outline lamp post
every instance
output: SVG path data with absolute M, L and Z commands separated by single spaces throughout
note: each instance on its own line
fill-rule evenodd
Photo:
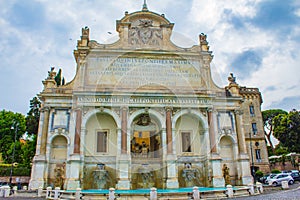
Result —
M 12 183 L 13 167 L 15 154 L 16 140 L 17 133 L 18 129 L 18 123 L 14 124 L 11 128 L 11 130 L 15 130 L 14 135 L 14 144 L 13 149 L 12 160 L 10 172 L 9 184 L 11 187 Z
M 253 177 L 255 183 L 255 176 L 254 161 L 253 154 L 252 145 L 252 141 L 251 132 L 249 132 L 250 146 L 251 160 L 252 161 L 251 164 L 251 173 Z

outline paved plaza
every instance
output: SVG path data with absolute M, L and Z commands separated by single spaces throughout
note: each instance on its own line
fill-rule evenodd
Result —
M 300 183 L 298 182 L 293 185 L 291 185 L 289 190 L 281 190 L 280 186 L 269 190 L 266 187 L 266 192 L 263 194 L 255 196 L 243 197 L 230 198 L 230 200 L 234 199 L 257 200 L 296 200 L 300 199 Z
M 290 186 L 290 189 L 286 190 L 282 190 L 281 187 L 269 187 L 271 188 L 265 187 L 265 191 L 264 194 L 253 196 L 244 197 L 246 196 L 241 197 L 229 198 L 228 199 L 228 200 L 239 199 L 244 200 L 298 200 L 300 197 L 300 183 L 298 182 L 293 185 Z M 24 193 L 24 196 L 26 195 L 27 197 L 23 197 L 19 196 L 20 194 L 17 196 L 13 196 L 6 198 L 1 198 L 0 196 L 0 200 L 2 199 L 15 200 L 19 199 L 26 200 L 41 200 L 45 198 L 38 198 L 33 196 L 37 194 L 30 193 L 32 194 L 28 194 Z

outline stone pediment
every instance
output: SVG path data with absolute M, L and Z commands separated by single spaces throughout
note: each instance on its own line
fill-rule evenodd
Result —
M 120 38 L 121 42 L 130 48 L 159 48 L 163 46 L 169 42 L 172 30 L 174 24 L 169 22 L 164 16 L 165 15 L 160 15 L 156 13 L 148 11 L 138 11 L 140 12 L 135 12 L 131 14 L 125 13 L 125 17 L 117 21 L 117 26 L 116 28 L 119 33 Z
M 125 12 L 125 16 L 120 20 L 116 20 L 116 30 L 119 34 L 119 40 L 112 44 L 100 44 L 95 41 L 90 41 L 90 48 L 121 49 L 132 49 L 136 50 L 141 49 L 155 50 L 180 51 L 187 51 L 187 48 L 181 48 L 174 44 L 171 40 L 172 31 L 175 23 L 171 23 L 168 19 L 166 19 L 164 14 L 158 14 L 147 10 L 144 10 L 131 13 Z M 194 51 L 196 52 L 200 50 L 199 46 L 195 45 L 188 50 L 190 51 Z

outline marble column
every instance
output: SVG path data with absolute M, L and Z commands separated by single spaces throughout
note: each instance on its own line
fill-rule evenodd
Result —
M 121 113 L 122 111 L 121 117 L 122 115 L 121 122 L 121 153 L 123 154 L 127 154 L 127 113 L 128 109 L 126 107 L 122 107 L 124 108 L 121 108 Z
M 82 117 L 82 111 L 83 110 L 80 109 L 76 110 L 76 123 L 75 130 L 74 147 L 74 154 L 79 154 L 80 152 L 80 142 L 81 136 L 80 138 L 81 133 L 81 129 Z
M 130 170 L 131 162 L 130 152 L 129 150 L 128 152 L 128 147 L 130 151 L 130 145 L 131 144 L 127 144 L 128 142 L 130 143 L 130 135 L 126 133 L 131 131 L 128 129 L 127 124 L 128 107 L 121 107 L 121 128 L 118 128 L 118 133 L 117 131 L 118 137 L 118 142 L 117 142 L 121 147 L 121 151 L 118 151 L 117 160 L 117 168 L 118 172 L 117 176 L 118 180 L 117 186 L 116 184 L 117 189 L 130 189 L 131 187 L 131 181 L 129 180 L 130 174 L 131 168 Z
M 48 133 L 49 120 L 50 110 L 48 107 L 44 107 L 46 108 L 43 108 L 44 112 L 44 116 L 42 132 L 41 144 L 40 153 L 42 154 L 46 154 L 46 149 Z
M 173 148 L 172 131 L 172 124 L 171 119 L 172 109 L 168 107 L 167 109 L 166 107 L 166 132 L 167 140 L 166 138 L 167 146 L 167 154 L 173 154 Z
M 242 122 L 242 117 L 243 113 L 242 110 L 235 110 L 235 111 L 236 127 L 237 132 L 238 140 L 239 153 L 242 154 L 246 154 L 247 152 L 246 148 L 245 137 L 244 128 Z
M 224 187 L 225 185 L 225 181 L 222 174 L 222 159 L 217 151 L 217 143 L 216 139 L 217 135 L 217 131 L 215 127 L 216 120 L 216 116 L 212 108 L 210 108 L 207 110 L 208 116 L 209 135 L 210 145 L 210 154 L 211 152 L 210 164 L 211 168 L 212 176 L 211 182 L 213 187 Z
M 214 122 L 213 112 L 212 109 L 208 109 L 208 121 L 209 131 L 210 145 L 210 149 L 211 153 L 215 153 L 217 152 L 216 143 L 216 136 Z
M 45 174 L 47 170 L 47 166 L 46 151 L 47 144 L 48 130 L 49 122 L 50 108 L 48 107 L 44 107 L 41 111 L 40 121 L 38 137 L 36 154 L 33 159 L 33 163 L 31 171 L 31 178 L 29 184 L 29 189 L 37 189 L 42 186 L 43 188 L 46 179 Z
M 248 157 L 246 146 L 245 135 L 244 128 L 242 120 L 243 111 L 239 109 L 235 110 L 236 128 L 237 132 L 238 144 L 239 156 L 238 161 L 239 163 L 238 172 L 240 184 L 245 185 L 252 183 L 252 178 L 250 168 L 249 155 Z
M 71 129 L 69 130 L 73 130 L 69 133 L 73 135 L 74 140 L 70 140 L 73 141 L 73 145 L 70 145 L 70 148 L 74 147 L 70 151 L 70 152 L 74 152 L 68 156 L 68 161 L 66 165 L 66 170 L 65 185 L 66 189 L 70 190 L 74 190 L 79 187 L 80 187 L 80 181 L 82 165 L 81 154 L 84 148 L 81 147 L 82 142 L 82 138 L 84 138 L 85 130 L 82 126 L 82 109 L 80 108 L 76 108 L 72 111 L 74 112 L 75 124 L 72 125 L 75 126 L 75 129 Z
M 39 122 L 38 131 L 37 138 L 36 153 L 35 155 L 40 155 L 41 153 L 41 144 L 43 128 L 44 124 L 43 125 L 44 113 L 44 109 L 41 109 L 40 113 Z
M 174 154 L 173 141 L 172 120 L 171 122 L 172 110 L 172 108 L 171 107 L 167 107 L 166 110 L 166 129 L 164 130 L 162 130 L 162 137 L 166 137 L 164 145 L 165 144 L 167 145 L 166 152 L 163 152 L 166 157 L 164 157 L 165 162 L 167 179 L 166 182 L 166 187 L 169 188 L 178 188 L 179 186 L 177 171 L 177 164 L 176 159 L 177 161 L 177 156 Z

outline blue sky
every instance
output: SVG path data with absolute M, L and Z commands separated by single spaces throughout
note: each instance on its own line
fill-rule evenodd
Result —
M 149 10 L 165 15 L 171 22 L 175 23 L 173 41 L 180 46 L 190 46 L 198 43 L 198 35 L 202 32 L 206 34 L 210 47 L 214 54 L 214 58 L 211 65 L 215 82 L 222 87 L 226 85 L 229 73 L 233 72 L 241 86 L 258 87 L 262 93 L 264 102 L 261 109 L 281 108 L 288 111 L 294 108 L 300 110 L 300 79 L 299 75 L 300 53 L 300 1 L 292 0 L 283 1 L 275 0 L 228 0 L 224 1 L 216 0 L 207 1 L 203 0 L 147 0 Z M 125 11 L 133 12 L 142 9 L 143 0 L 74 0 L 70 1 L 46 0 L 0 0 L 0 67 L 1 71 L 0 76 L 0 108 L 26 114 L 29 107 L 29 100 L 42 90 L 42 82 L 47 76 L 47 71 L 52 67 L 61 68 L 68 83 L 74 76 L 76 67 L 73 55 L 73 51 L 81 34 L 81 28 L 86 26 L 90 27 L 90 38 L 101 43 L 109 43 L 117 39 L 118 35 L 115 29 L 115 22 L 123 17 Z

